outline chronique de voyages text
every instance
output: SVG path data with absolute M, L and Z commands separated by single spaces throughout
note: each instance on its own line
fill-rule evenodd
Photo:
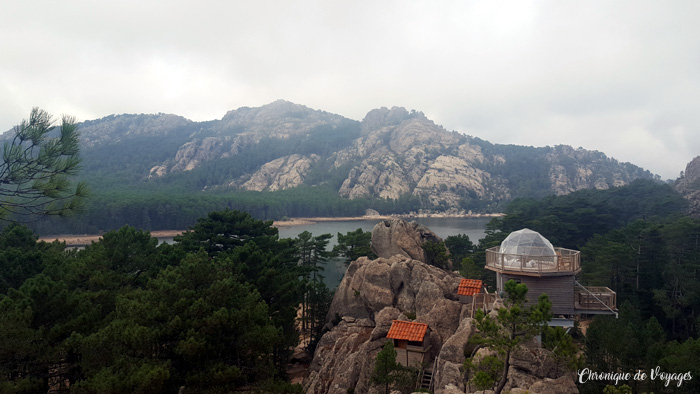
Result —
M 585 368 L 577 372 L 579 383 L 585 383 L 588 381 L 614 381 L 616 386 L 621 381 L 628 381 L 633 380 L 640 381 L 648 379 L 655 380 L 661 380 L 665 382 L 664 384 L 667 388 L 672 382 L 676 382 L 675 384 L 678 388 L 686 381 L 692 380 L 692 375 L 690 371 L 683 373 L 671 373 L 663 371 L 658 367 L 651 369 L 648 374 L 641 370 L 637 370 L 634 374 L 630 372 L 598 372 Z

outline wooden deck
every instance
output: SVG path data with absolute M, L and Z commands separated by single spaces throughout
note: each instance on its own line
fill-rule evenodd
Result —
M 556 255 L 550 256 L 538 256 L 507 254 L 500 253 L 500 247 L 494 247 L 486 250 L 486 268 L 493 271 L 501 273 L 511 273 L 520 275 L 539 276 L 575 275 L 581 271 L 579 251 L 561 248 L 555 248 Z
M 574 306 L 577 313 L 586 314 L 613 314 L 617 315 L 616 298 L 616 293 L 608 287 L 592 286 L 583 286 L 576 281 L 577 286 L 575 294 Z

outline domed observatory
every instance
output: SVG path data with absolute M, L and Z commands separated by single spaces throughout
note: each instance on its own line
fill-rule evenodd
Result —
M 499 254 L 503 257 L 502 264 L 510 269 L 516 269 L 521 271 L 544 272 L 551 271 L 557 269 L 557 253 L 551 243 L 539 233 L 528 229 L 523 229 L 511 233 L 501 244 L 499 248 Z
M 569 320 L 576 314 L 617 314 L 615 293 L 606 287 L 584 287 L 577 282 L 575 277 L 580 271 L 580 251 L 555 247 L 544 237 L 537 232 L 529 229 L 523 229 L 512 233 L 498 246 L 486 250 L 486 268 L 497 273 L 497 288 L 500 293 L 504 290 L 504 284 L 511 279 L 528 286 L 527 301 L 529 305 L 535 305 L 540 294 L 546 293 L 552 303 L 552 313 L 565 321 L 564 325 L 569 325 Z

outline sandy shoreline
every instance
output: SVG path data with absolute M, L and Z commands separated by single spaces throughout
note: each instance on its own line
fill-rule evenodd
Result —
M 310 225 L 319 222 L 344 221 L 376 220 L 386 220 L 391 218 L 391 216 L 360 216 L 356 217 L 317 217 L 297 218 L 293 218 L 289 220 L 285 221 L 274 221 L 273 226 L 276 227 L 287 227 L 301 225 Z
M 418 218 L 466 218 L 489 217 L 499 217 L 505 215 L 500 213 L 492 214 L 474 214 L 452 215 L 436 213 L 438 214 L 399 215 L 389 215 L 367 216 L 341 217 L 313 217 L 295 218 L 285 221 L 275 221 L 272 226 L 279 227 L 286 227 L 300 225 L 310 225 L 319 222 L 346 221 L 375 220 L 387 220 L 393 218 L 415 219 Z
M 64 242 L 69 246 L 84 245 L 88 245 L 99 240 L 103 235 L 85 234 L 80 234 L 78 235 L 57 235 L 40 237 L 39 241 L 51 242 L 55 241 Z M 150 231 L 151 237 L 162 238 L 171 238 L 181 234 L 187 230 L 157 230 L 155 231 Z
M 412 219 L 429 217 L 434 218 L 485 217 L 493 217 L 502 216 L 502 214 L 459 215 L 449 215 L 434 214 L 430 215 L 418 215 L 410 216 L 404 215 L 388 216 L 384 215 L 376 216 L 334 217 L 316 217 L 294 218 L 284 221 L 273 221 L 273 227 L 287 227 L 305 225 L 311 225 L 320 222 L 345 221 L 376 220 L 386 220 L 396 217 Z M 51 242 L 55 241 L 64 242 L 70 246 L 75 246 L 88 245 L 99 240 L 103 235 L 87 234 L 79 235 L 59 235 L 40 237 L 39 241 Z M 171 238 L 181 234 L 188 230 L 159 230 L 150 232 L 151 236 L 158 238 Z

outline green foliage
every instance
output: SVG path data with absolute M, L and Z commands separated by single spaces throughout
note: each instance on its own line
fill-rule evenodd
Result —
M 661 371 L 680 372 L 684 373 L 689 372 L 692 377 L 692 380 L 685 380 L 681 387 L 677 387 L 677 380 L 668 385 L 673 386 L 674 392 L 695 393 L 700 392 L 700 383 L 697 378 L 700 376 L 700 366 L 697 361 L 700 357 L 700 339 L 688 339 L 683 342 L 674 341 L 667 344 L 663 350 L 663 354 L 658 363 Z M 662 392 L 659 384 L 656 388 L 657 392 Z
M 473 258 L 469 257 L 464 257 L 461 261 L 459 272 L 465 278 L 469 278 L 474 279 L 483 277 L 484 272 L 483 268 L 477 265 Z
M 282 380 L 269 380 L 260 385 L 259 393 L 280 394 L 301 394 L 304 392 L 301 384 L 292 384 L 286 381 Z
M 546 349 L 551 350 L 555 357 L 557 369 L 555 373 L 559 374 L 559 369 L 562 368 L 571 371 L 577 371 L 582 365 L 584 360 L 578 356 L 580 349 L 573 341 L 572 336 L 568 335 L 563 327 L 556 327 L 546 327 L 542 334 L 542 346 Z
M 542 332 L 551 317 L 551 305 L 546 294 L 541 294 L 538 299 L 538 303 L 526 310 L 523 306 L 528 289 L 524 284 L 509 280 L 505 285 L 505 290 L 507 294 L 506 307 L 498 309 L 496 319 L 486 315 L 482 310 L 477 310 L 475 315 L 476 325 L 479 331 L 473 338 L 471 342 L 487 347 L 496 352 L 501 361 L 500 377 L 496 381 L 495 393 L 499 394 L 503 389 L 507 380 L 510 361 L 510 355 L 523 342 Z M 477 374 L 470 380 L 476 384 L 477 375 L 479 384 L 487 384 L 495 363 L 492 358 L 470 366 L 476 368 Z M 487 365 L 483 365 L 485 361 Z
M 444 242 L 439 242 L 430 240 L 426 240 L 422 246 L 426 256 L 426 260 L 428 264 L 433 265 L 439 268 L 446 269 L 451 268 L 450 260 L 450 256 Z
M 498 357 L 490 355 L 482 358 L 478 363 L 474 363 L 470 358 L 466 359 L 464 365 L 465 369 L 472 371 L 474 375 L 471 381 L 478 390 L 484 390 L 491 389 L 494 387 L 502 372 L 504 364 Z
M 444 243 L 446 247 L 449 251 L 451 256 L 454 260 L 459 261 L 470 256 L 474 253 L 475 245 L 471 241 L 467 235 L 462 234 L 448 236 L 445 240 Z
M 0 387 L 3 392 L 29 393 L 45 391 L 50 368 L 57 369 L 59 378 L 70 382 L 71 390 L 78 393 L 176 392 L 183 385 L 189 393 L 228 393 L 241 387 L 281 379 L 289 358 L 289 351 L 298 341 L 295 318 L 304 291 L 303 270 L 297 265 L 295 247 L 289 240 L 278 240 L 276 231 L 268 223 L 252 220 L 248 215 L 226 211 L 211 214 L 185 237 L 186 245 L 160 245 L 146 232 L 128 227 L 104 235 L 102 239 L 80 251 L 67 252 L 63 244 L 37 243 L 35 236 L 20 226 L 9 226 L 0 236 L 0 243 L 9 242 L 17 246 L 4 252 L 13 254 L 0 268 L 14 267 L 13 261 L 40 261 L 32 269 L 14 277 L 19 286 L 12 286 L 0 293 L 0 375 L 4 377 Z M 330 302 L 329 293 L 315 288 L 311 293 L 324 299 L 309 298 L 315 305 Z M 272 392 L 298 392 L 300 386 L 277 384 Z M 200 241 L 209 248 L 196 248 L 188 241 L 213 239 L 214 243 Z
M 336 256 L 344 256 L 346 265 L 347 265 L 360 257 L 365 256 L 371 259 L 376 259 L 376 256 L 371 247 L 371 231 L 363 231 L 360 227 L 356 230 L 348 232 L 344 235 L 338 232 L 337 236 L 338 242 L 333 248 L 333 254 Z
M 612 230 L 629 224 L 639 219 L 647 220 L 682 214 L 687 202 L 668 185 L 646 180 L 637 180 L 626 186 L 613 188 L 606 190 L 582 190 L 563 196 L 551 196 L 541 200 L 527 199 L 514 200 L 505 210 L 506 216 L 498 219 L 498 229 L 507 234 L 525 227 L 539 232 L 555 245 L 575 249 L 583 245 L 596 234 L 604 234 Z
M 332 234 L 323 234 L 315 237 L 309 232 L 304 230 L 294 241 L 297 253 L 298 263 L 301 268 L 303 286 L 304 290 L 301 314 L 301 321 L 302 333 L 310 339 L 306 350 L 312 355 L 322 334 L 322 330 L 332 299 L 332 294 L 323 282 L 323 276 L 319 273 L 323 271 L 323 264 L 331 257 L 332 253 L 327 251 L 327 246 Z
M 397 354 L 391 340 L 387 340 L 382 349 L 376 356 L 375 361 L 374 368 L 371 375 L 371 381 L 375 384 L 384 386 L 384 393 L 389 394 L 391 386 L 396 383 L 397 379 L 396 371 L 401 370 L 401 366 L 396 361 L 396 356 Z
M 620 386 L 619 387 L 611 385 L 607 385 L 603 390 L 603 394 L 633 394 L 633 391 L 631 387 L 627 385 L 624 384 Z
M 87 192 L 84 182 L 73 186 L 70 181 L 70 177 L 77 175 L 80 168 L 78 133 L 75 119 L 64 115 L 57 136 L 54 121 L 49 113 L 33 107 L 28 120 L 24 120 L 14 130 L 14 137 L 4 144 L 0 169 L 0 220 L 23 221 L 34 220 L 36 216 L 53 215 L 64 216 L 80 209 Z
M 245 244 L 250 240 L 262 247 L 268 246 L 278 238 L 278 230 L 272 226 L 272 221 L 264 222 L 254 219 L 249 213 L 226 209 L 222 211 L 210 212 L 206 218 L 199 219 L 190 231 L 175 237 L 175 241 L 187 252 L 198 251 L 201 247 L 211 256 L 223 251 L 227 251 Z
M 24 281 L 40 273 L 44 268 L 44 264 L 49 262 L 50 257 L 62 246 L 55 244 L 37 243 L 37 237 L 25 226 L 13 223 L 11 223 L 0 232 L 0 294 L 6 293 L 11 288 L 19 288 Z

